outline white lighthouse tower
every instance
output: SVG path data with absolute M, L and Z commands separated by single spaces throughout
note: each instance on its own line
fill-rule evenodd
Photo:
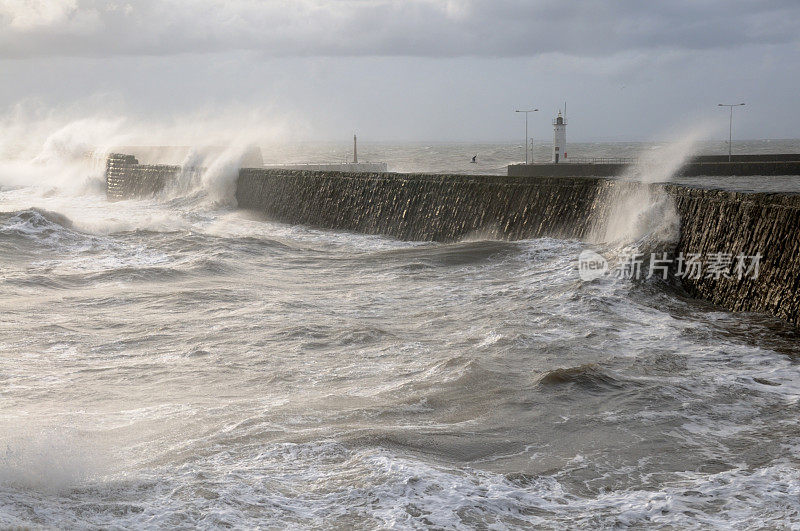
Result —
M 554 134 L 553 163 L 557 163 L 560 161 L 565 161 L 567 157 L 566 144 L 566 127 L 567 123 L 566 119 L 559 110 L 557 117 L 553 120 Z

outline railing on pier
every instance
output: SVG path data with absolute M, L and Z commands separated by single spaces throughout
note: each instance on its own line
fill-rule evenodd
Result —
M 563 163 L 590 164 L 634 164 L 639 160 L 635 158 L 625 158 L 615 157 L 611 158 L 597 157 L 592 157 L 588 158 L 584 157 L 580 157 L 576 158 L 568 158 L 561 161 Z

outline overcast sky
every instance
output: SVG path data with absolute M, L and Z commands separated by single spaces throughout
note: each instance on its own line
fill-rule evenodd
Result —
M 735 135 L 740 138 L 800 138 L 800 0 L 325 0 L 265 1 L 249 0 L 0 0 L 0 107 L 5 115 L 23 112 L 122 115 L 137 119 L 188 120 L 196 116 L 261 125 L 263 134 L 291 140 L 344 139 L 356 129 L 361 138 L 376 140 L 507 141 L 523 135 L 523 120 L 514 109 L 536 107 L 541 111 L 531 117 L 531 136 L 542 139 L 552 136 L 550 121 L 567 100 L 570 140 L 647 140 L 677 126 L 728 118 L 716 103 L 747 102 L 735 117 Z

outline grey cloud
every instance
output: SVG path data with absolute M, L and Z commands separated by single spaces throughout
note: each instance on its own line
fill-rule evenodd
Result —
M 267 56 L 467 56 L 532 56 L 552 52 L 591 56 L 654 48 L 697 50 L 756 44 L 798 43 L 800 32 L 800 4 L 795 0 L 674 0 L 654 2 L 637 0 L 401 0 L 297 0 L 293 1 L 217 0 L 150 0 L 106 2 L 87 0 L 0 0 L 0 57 L 154 55 L 226 52 L 236 50 L 256 51 Z

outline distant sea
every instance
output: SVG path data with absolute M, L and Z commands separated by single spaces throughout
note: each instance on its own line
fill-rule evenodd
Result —
M 359 141 L 359 161 L 387 162 L 390 171 L 403 172 L 458 173 L 505 175 L 509 164 L 525 162 L 525 147 L 520 143 L 374 143 Z M 262 146 L 263 157 L 266 164 L 344 162 L 352 160 L 352 143 L 308 143 Z M 647 151 L 662 149 L 665 143 L 631 142 L 599 142 L 595 143 L 568 143 L 568 158 L 634 158 Z M 733 141 L 733 153 L 800 153 L 800 139 L 788 140 Z M 530 160 L 534 162 L 550 162 L 552 155 L 552 143 L 534 141 L 533 151 L 529 150 Z M 699 142 L 692 147 L 695 154 L 728 154 L 727 142 Z M 471 158 L 477 154 L 477 163 L 471 164 Z

